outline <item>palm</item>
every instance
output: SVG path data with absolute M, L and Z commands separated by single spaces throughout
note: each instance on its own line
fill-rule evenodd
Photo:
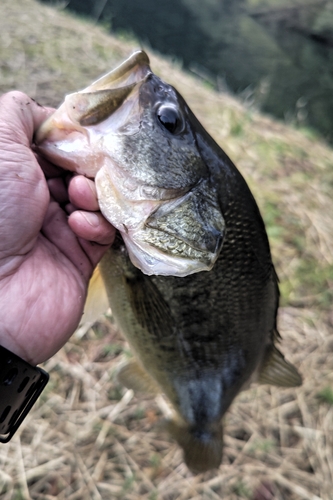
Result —
M 73 332 L 79 321 L 84 305 L 86 283 L 72 262 L 53 245 L 42 236 L 39 236 L 30 254 L 24 259 L 16 272 L 2 282 L 1 293 L 1 310 L 7 310 L 6 317 L 2 325 L 3 333 L 9 337 L 13 343 L 19 346 L 23 357 L 28 360 L 40 361 L 49 357 L 57 351 Z M 56 344 L 53 339 L 57 339 Z M 14 301 L 11 297 L 15 297 Z

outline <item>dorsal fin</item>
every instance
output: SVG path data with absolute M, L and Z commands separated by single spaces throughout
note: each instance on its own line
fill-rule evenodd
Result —
M 284 387 L 291 387 L 300 386 L 302 383 L 302 379 L 296 368 L 292 364 L 285 360 L 285 359 L 281 352 L 274 346 L 271 346 L 266 353 L 258 377 L 258 382 L 262 384 L 269 384 Z

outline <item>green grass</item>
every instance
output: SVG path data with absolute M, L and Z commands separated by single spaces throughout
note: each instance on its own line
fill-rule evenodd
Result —
M 333 406 L 333 387 L 331 386 L 326 386 L 319 392 L 318 392 L 317 396 L 320 402 L 328 404 L 331 406 Z
M 253 494 L 253 493 L 249 487 L 240 480 L 234 485 L 234 487 L 233 488 L 236 495 L 241 498 L 251 499 Z
M 313 302 L 322 308 L 331 308 L 333 300 L 333 265 L 326 265 L 317 260 L 304 258 L 300 263 L 295 272 L 295 277 L 298 281 L 297 285 L 300 291 L 300 295 L 304 297 L 313 297 Z
M 251 444 L 250 450 L 251 452 L 255 452 L 268 453 L 272 451 L 276 448 L 277 445 L 275 441 L 271 439 L 259 439 L 255 441 Z
M 117 343 L 112 343 L 105 345 L 103 348 L 103 355 L 106 356 L 111 356 L 109 355 L 117 356 L 123 352 L 123 346 Z
M 135 474 L 130 474 L 125 480 L 123 484 L 123 494 L 128 493 L 132 490 L 133 486 L 135 483 L 136 479 Z

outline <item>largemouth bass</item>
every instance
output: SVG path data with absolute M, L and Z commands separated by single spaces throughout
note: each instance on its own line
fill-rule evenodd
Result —
M 289 387 L 301 385 L 301 378 L 296 369 L 286 361 L 276 346 L 279 339 L 276 322 L 279 299 L 278 285 L 263 221 L 255 201 L 244 179 L 228 157 L 203 128 L 178 92 L 151 71 L 147 55 L 139 50 L 120 66 L 82 91 L 67 96 L 63 104 L 42 126 L 35 137 L 40 153 L 60 166 L 95 178 L 100 207 L 103 214 L 119 231 L 116 242 L 99 264 L 112 312 L 133 350 L 136 359 L 120 371 L 120 379 L 130 388 L 141 388 L 166 394 L 177 413 L 177 417 L 166 425 L 183 449 L 185 463 L 195 473 L 218 467 L 222 458 L 223 436 L 221 419 L 236 395 L 252 381 Z

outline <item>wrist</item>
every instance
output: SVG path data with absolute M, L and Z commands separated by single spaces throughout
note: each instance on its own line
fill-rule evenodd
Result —
M 31 365 L 21 358 L 4 347 L 0 345 L 0 442 L 6 443 L 10 440 L 34 404 L 48 382 L 49 376 L 45 371 L 40 368 Z

